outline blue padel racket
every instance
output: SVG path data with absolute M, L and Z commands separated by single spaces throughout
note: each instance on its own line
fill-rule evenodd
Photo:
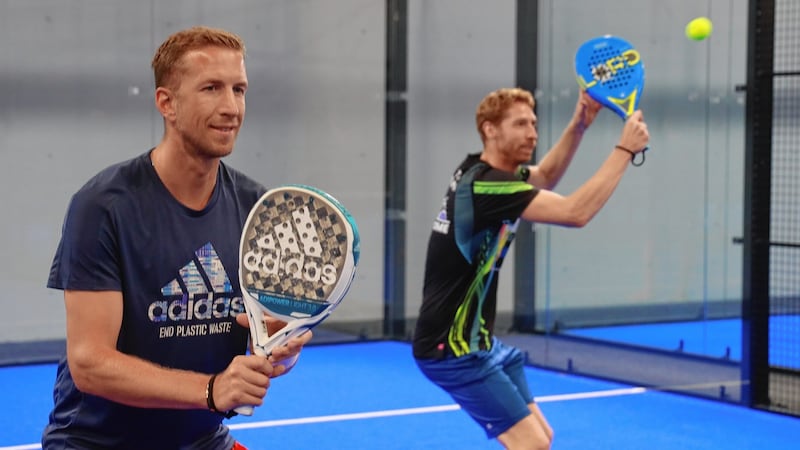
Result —
M 575 68 L 578 82 L 594 100 L 613 111 L 625 121 L 637 108 L 644 89 L 645 75 L 644 66 L 639 53 L 630 43 L 623 39 L 612 35 L 607 35 L 591 39 L 582 44 L 576 52 L 575 61 Z
M 355 220 L 335 198 L 317 188 L 301 185 L 287 185 L 267 191 L 251 210 L 243 228 L 240 244 L 240 260 L 239 275 L 241 290 L 250 326 L 253 353 L 268 357 L 272 350 L 319 324 L 328 317 L 343 299 L 353 280 L 360 253 L 360 238 Z M 287 326 L 270 336 L 263 318 L 264 313 L 286 322 Z M 243 406 L 234 410 L 239 414 L 252 415 L 253 406 Z

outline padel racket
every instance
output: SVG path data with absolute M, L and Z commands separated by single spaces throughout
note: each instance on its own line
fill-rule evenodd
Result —
M 588 40 L 579 47 L 575 56 L 575 68 L 578 82 L 594 100 L 613 111 L 625 121 L 637 108 L 644 89 L 645 75 L 644 66 L 639 53 L 630 43 L 623 39 L 612 35 L 606 35 Z
M 239 280 L 250 327 L 253 353 L 268 357 L 272 350 L 319 324 L 328 317 L 343 299 L 353 280 L 360 253 L 360 238 L 355 220 L 339 202 L 327 193 L 313 187 L 301 185 L 287 185 L 267 191 L 251 210 L 243 228 L 240 244 Z M 274 335 L 269 335 L 264 319 L 264 313 L 288 323 Z M 239 414 L 252 415 L 253 406 L 242 406 L 234 410 Z

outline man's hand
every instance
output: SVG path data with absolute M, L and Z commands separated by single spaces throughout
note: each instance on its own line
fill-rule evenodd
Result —
M 641 110 L 637 110 L 627 119 L 623 128 L 619 141 L 619 145 L 634 153 L 642 152 L 649 142 L 649 133 Z
M 292 338 L 284 345 L 273 349 L 268 361 L 273 365 L 273 370 L 270 376 L 272 378 L 288 373 L 296 363 L 303 346 L 310 341 L 313 336 L 312 332 L 309 330 L 300 335 Z M 263 315 L 268 332 L 270 336 L 280 331 L 287 323 L 277 319 L 266 314 Z M 239 314 L 236 318 L 237 323 L 245 328 L 249 328 L 249 324 L 247 314 Z M 252 341 L 251 343 L 251 354 L 252 352 Z
M 269 359 L 274 368 L 272 377 L 274 378 L 289 372 L 293 368 L 297 361 L 303 346 L 310 341 L 313 335 L 310 329 L 301 335 L 291 339 L 284 345 L 273 349 Z
M 572 121 L 577 130 L 582 133 L 591 125 L 602 107 L 602 105 L 591 98 L 585 90 L 581 89 L 579 97 L 576 106 Z
M 253 355 L 241 355 L 234 358 L 227 368 L 216 376 L 212 392 L 214 404 L 219 411 L 228 411 L 243 405 L 248 405 L 261 406 L 270 384 L 270 380 L 275 371 L 271 363 L 261 357 Z

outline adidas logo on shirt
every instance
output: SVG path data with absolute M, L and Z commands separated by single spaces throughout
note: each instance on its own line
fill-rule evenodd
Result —
M 179 275 L 161 288 L 161 298 L 148 306 L 148 317 L 155 323 L 224 319 L 234 317 L 245 310 L 241 296 L 236 296 L 228 276 L 217 253 L 210 242 L 195 251 L 195 258 L 178 270 Z

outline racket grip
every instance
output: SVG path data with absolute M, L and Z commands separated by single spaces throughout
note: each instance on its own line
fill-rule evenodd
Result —
M 294 336 L 298 336 L 307 331 L 311 327 L 300 327 L 285 333 L 281 337 L 277 334 L 272 338 L 276 340 L 269 341 L 268 344 L 262 347 L 253 342 L 252 350 L 254 354 L 268 358 L 271 353 L 271 349 L 284 344 Z M 248 416 L 252 416 L 255 407 L 248 405 L 243 405 L 234 409 L 235 412 L 241 415 Z
M 252 416 L 254 412 L 254 406 L 248 405 L 243 405 L 233 409 L 237 414 L 247 416 Z M 266 354 L 264 349 L 257 345 L 253 344 L 252 348 L 253 354 L 255 354 L 264 357 L 269 356 Z
M 254 407 L 249 405 L 243 405 L 234 409 L 234 411 L 240 415 L 248 416 L 252 416 L 252 415 L 254 411 Z

